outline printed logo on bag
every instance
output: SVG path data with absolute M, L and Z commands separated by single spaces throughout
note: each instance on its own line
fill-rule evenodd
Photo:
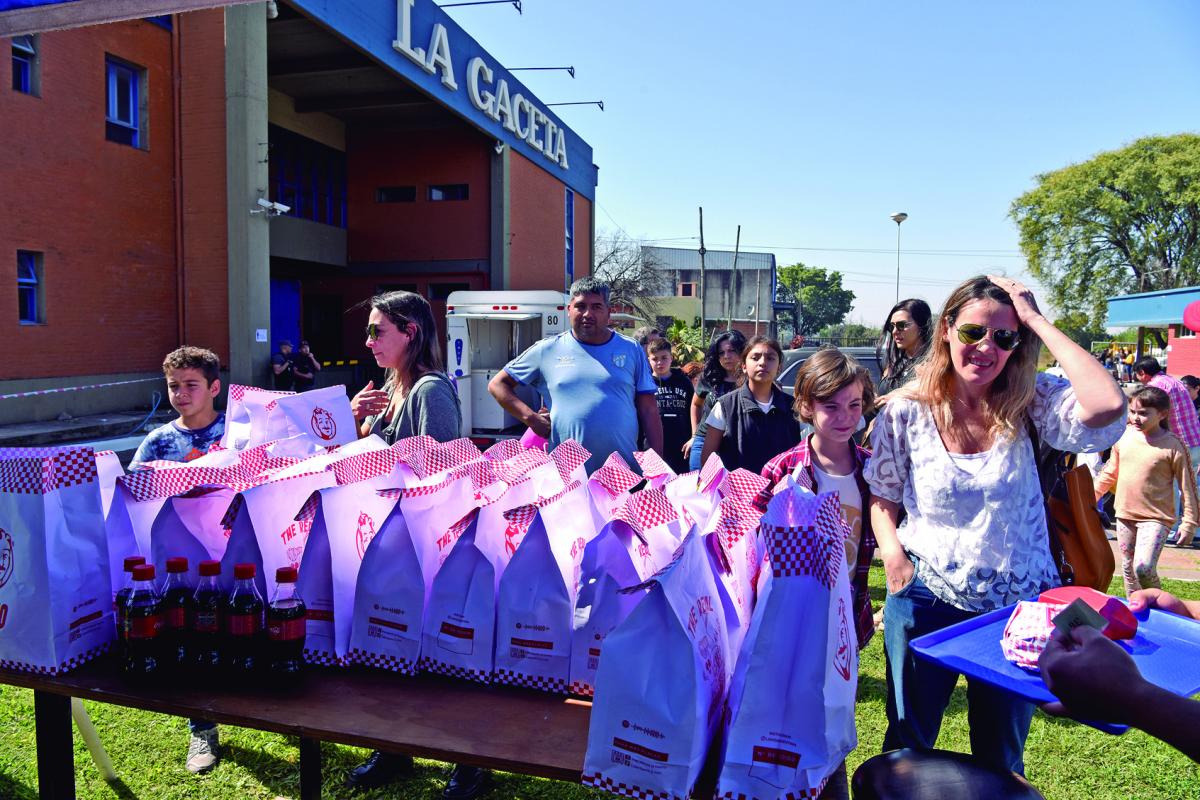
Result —
M 4 529 L 0 528 L 0 588 L 3 588 L 5 584 L 9 581 L 15 569 L 14 547 L 12 538 Z
M 314 522 L 314 516 L 301 516 L 279 535 L 286 548 L 286 556 L 290 566 L 298 567 L 304 551 L 306 542 Z
M 357 551 L 360 561 L 364 558 L 365 552 L 376 533 L 375 524 L 372 518 L 365 512 L 360 512 L 357 525 L 356 536 L 356 543 Z
M 328 411 L 320 407 L 316 407 L 313 411 L 310 424 L 312 429 L 317 436 L 323 440 L 327 441 L 331 440 L 336 436 L 337 430 L 337 426 L 333 415 Z
M 837 649 L 834 658 L 834 668 L 844 680 L 850 681 L 850 667 L 851 643 L 848 626 L 848 617 L 844 599 L 839 598 L 838 616 L 839 620 L 839 628 Z

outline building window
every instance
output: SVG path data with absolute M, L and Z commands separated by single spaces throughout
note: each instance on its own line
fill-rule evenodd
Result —
M 565 191 L 565 269 L 566 283 L 568 287 L 574 280 L 574 252 L 573 239 L 574 217 L 574 192 L 568 187 Z
M 269 164 L 268 168 L 272 199 L 291 207 L 287 215 L 342 228 L 347 228 L 347 202 L 346 155 L 342 152 L 275 125 L 270 125 L 268 130 L 269 142 Z
M 697 296 L 696 287 L 696 282 L 681 282 L 679 285 L 679 290 L 678 295 L 684 297 L 692 297 Z
M 145 89 L 146 77 L 145 70 L 109 56 L 106 60 L 106 138 L 110 141 L 145 149 Z
M 431 201 L 464 201 L 469 199 L 469 184 L 444 184 L 442 185 L 430 185 L 428 188 L 428 199 Z
M 415 202 L 416 196 L 416 186 L 385 186 L 376 188 L 376 203 L 406 203 Z
M 430 301 L 446 301 L 452 292 L 470 290 L 470 284 L 463 282 L 457 282 L 453 283 L 431 283 L 429 286 Z
M 19 318 L 20 324 L 38 324 L 44 322 L 44 301 L 41 276 L 41 254 L 27 251 L 17 251 L 17 275 Z
M 38 79 L 37 41 L 35 35 L 25 35 L 12 38 L 12 87 L 14 91 L 26 94 L 35 95 L 39 94 Z
M 1175 328 L 1175 338 L 1193 338 L 1197 336 L 1197 333 L 1189 328 L 1185 325 L 1177 325 Z

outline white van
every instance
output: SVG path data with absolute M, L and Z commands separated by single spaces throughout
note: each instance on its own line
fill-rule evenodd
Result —
M 488 391 L 488 383 L 506 364 L 537 341 L 567 330 L 566 308 L 568 299 L 566 293 L 549 290 L 532 291 L 459 291 L 451 293 L 447 300 L 447 373 L 457 382 L 464 423 L 464 435 L 486 439 L 498 439 L 521 435 L 525 431 L 518 421 L 502 409 Z M 518 385 L 517 394 L 533 408 L 540 408 L 541 400 L 534 389 Z

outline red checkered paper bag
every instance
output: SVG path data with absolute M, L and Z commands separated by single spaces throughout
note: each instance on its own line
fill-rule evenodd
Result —
M 0 667 L 53 675 L 70 669 L 107 650 L 115 635 L 107 549 L 104 532 L 100 487 L 94 450 L 86 447 L 0 448 Z
M 720 490 L 728 474 L 718 456 L 714 453 L 698 472 L 686 473 L 667 483 L 663 490 L 668 498 L 677 509 L 685 527 L 704 528 L 721 497 Z
M 324 446 L 351 444 L 358 439 L 358 431 L 344 384 L 279 397 L 275 401 L 275 412 L 283 418 L 284 436 L 303 435 Z
M 1039 672 L 1038 661 L 1054 630 L 1053 619 L 1066 608 L 1066 604 L 1034 601 L 1019 601 L 1014 608 L 1004 628 L 1000 644 L 1005 659 L 1019 667 L 1035 672 Z
M 276 402 L 279 398 L 296 394 L 289 391 L 274 391 L 246 385 L 230 384 L 228 391 L 224 432 L 219 446 L 227 450 L 240 450 L 286 437 L 286 423 L 281 414 L 276 413 Z
M 640 483 L 642 479 L 632 471 L 621 456 L 614 452 L 606 460 L 587 480 L 587 487 L 597 530 L 601 529 L 615 517 L 616 513 L 630 498 L 632 489 Z
M 721 720 L 725 697 L 728 653 L 725 621 L 718 591 L 701 536 L 691 535 L 683 542 L 675 561 L 651 581 L 648 593 L 621 624 L 605 640 L 597 674 L 583 773 L 584 784 L 629 797 L 688 798 L 704 763 Z
M 555 448 L 556 464 L 571 481 L 559 495 L 505 513 L 508 524 L 525 528 L 518 548 L 500 579 L 497 598 L 497 642 L 495 672 L 496 682 L 566 694 L 568 687 L 573 620 L 585 547 L 596 535 L 587 493 L 582 480 L 588 452 L 569 439 Z
M 117 479 L 126 473 L 117 454 L 112 450 L 95 452 L 102 506 L 102 512 L 107 517 L 108 512 L 111 507 Z
M 657 452 L 652 450 L 634 452 L 634 457 L 638 464 L 643 476 L 646 480 L 649 488 L 658 489 L 664 488 L 666 484 L 678 477 L 677 474 Z
M 814 798 L 856 744 L 854 713 L 858 663 L 844 545 L 846 529 L 836 492 L 815 496 L 792 483 L 780 487 L 762 518 L 761 527 L 770 555 L 771 572 L 759 597 L 748 633 L 739 653 L 729 695 L 730 720 L 717 794 L 721 798 Z
M 586 696 L 594 695 L 595 676 L 603 644 L 606 638 L 629 614 L 645 594 L 644 590 L 622 591 L 643 583 L 670 563 L 685 534 L 674 508 L 660 490 L 644 489 L 633 494 L 617 515 L 584 549 L 581 585 L 576 604 L 571 649 L 570 692 Z
M 703 533 L 721 594 L 728 630 L 731 652 L 737 654 L 748 630 L 756 600 L 756 588 L 763 565 L 765 550 L 757 533 L 761 514 L 755 508 L 730 495 L 720 501 Z M 733 669 L 732 661 L 728 666 Z

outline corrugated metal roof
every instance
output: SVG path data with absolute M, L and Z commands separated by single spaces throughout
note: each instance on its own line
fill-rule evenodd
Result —
M 700 257 L 697 249 L 672 248 L 653 246 L 641 246 L 642 260 L 651 260 L 652 265 L 662 270 L 700 270 Z M 774 254 L 768 253 L 742 251 L 737 254 L 737 268 L 739 272 L 743 270 L 773 270 L 776 262 Z M 706 250 L 705 263 L 705 270 L 726 271 L 732 270 L 734 261 L 734 251 L 720 250 Z
M 1112 327 L 1123 326 L 1151 326 L 1177 324 L 1182 321 L 1183 312 L 1187 305 L 1200 299 L 1200 287 L 1185 287 L 1109 298 L 1107 324 Z

